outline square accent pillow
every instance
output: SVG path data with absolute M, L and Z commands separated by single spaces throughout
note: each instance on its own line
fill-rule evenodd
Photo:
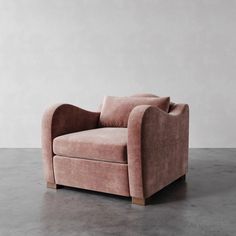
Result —
M 100 119 L 100 126 L 105 127 L 127 127 L 128 123 L 129 116 L 134 107 L 138 106 L 139 105 L 148 105 L 155 106 L 161 109 L 167 113 L 169 109 L 170 99 L 169 97 L 121 97 L 105 96 L 104 99 L 101 112 Z

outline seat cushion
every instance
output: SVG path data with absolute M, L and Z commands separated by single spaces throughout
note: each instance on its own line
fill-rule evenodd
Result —
M 68 157 L 83 158 L 104 161 L 123 163 L 127 163 L 127 128 L 100 128 L 77 132 L 64 135 L 58 137 L 53 140 L 53 152 L 57 155 L 66 156 Z

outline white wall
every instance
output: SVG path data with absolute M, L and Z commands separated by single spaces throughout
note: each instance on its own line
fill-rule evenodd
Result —
M 235 96 L 236 84 L 236 1 L 228 0 L 122 0 L 0 0 L 0 147 L 40 147 L 40 125 L 42 113 L 46 107 L 53 103 L 64 102 L 75 104 L 84 108 L 95 109 L 104 95 L 117 95 L 121 96 L 141 92 L 147 92 L 163 95 L 170 95 L 175 102 L 189 103 L 191 111 L 190 140 L 191 147 L 236 147 L 236 100 Z

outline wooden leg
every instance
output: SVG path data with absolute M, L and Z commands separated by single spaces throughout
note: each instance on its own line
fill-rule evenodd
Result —
M 138 198 L 132 197 L 132 204 L 140 205 L 145 206 L 146 204 L 146 199 L 140 198 Z
M 58 189 L 59 187 L 60 186 L 54 183 L 51 183 L 47 182 L 47 188 Z

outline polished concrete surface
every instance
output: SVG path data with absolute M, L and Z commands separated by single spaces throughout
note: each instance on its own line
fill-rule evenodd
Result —
M 42 175 L 42 168 L 41 151 L 37 149 L 0 149 L 0 236 L 75 236 L 126 235 L 135 236 L 156 235 L 191 236 L 198 235 L 215 236 L 236 235 L 236 149 L 190 149 L 189 171 L 186 182 L 178 182 L 173 184 L 161 191 L 153 197 L 151 204 L 145 207 L 132 205 L 129 198 L 69 188 L 64 188 L 56 190 L 46 188 Z

